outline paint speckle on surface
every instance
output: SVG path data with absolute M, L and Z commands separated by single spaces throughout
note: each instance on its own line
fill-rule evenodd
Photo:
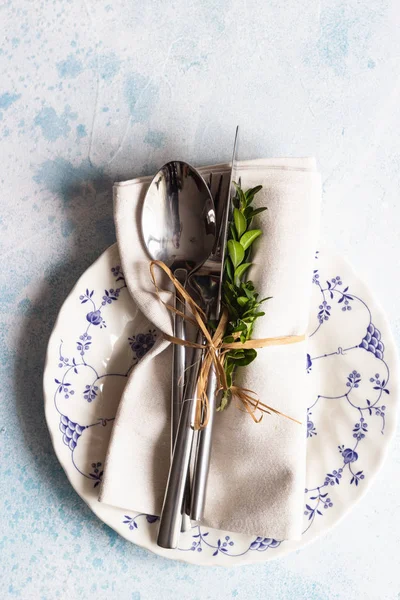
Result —
M 78 140 L 79 139 L 83 139 L 81 138 L 87 137 L 87 132 L 86 127 L 84 124 L 79 124 L 76 128 L 76 132 Z
M 374 69 L 376 66 L 376 64 L 374 60 L 370 59 L 367 64 L 368 68 L 370 69 Z
M 346 59 L 349 49 L 349 29 L 352 24 L 352 19 L 347 13 L 347 3 L 342 0 L 339 0 L 327 7 L 321 13 L 320 19 L 321 33 L 318 45 L 322 61 L 331 67 L 338 75 L 342 75 L 345 71 L 346 67 Z
M 165 135 L 162 131 L 150 130 L 149 130 L 146 135 L 144 139 L 145 142 L 154 148 L 158 149 L 162 148 L 165 144 Z
M 102 168 L 93 166 L 88 159 L 83 160 L 79 165 L 75 165 L 63 158 L 57 158 L 53 160 L 47 160 L 37 167 L 36 172 L 33 178 L 36 183 L 49 192 L 62 198 L 64 205 L 68 205 L 73 198 L 82 196 L 99 193 L 111 188 L 111 180 L 105 174 Z
M 127 79 L 125 85 L 125 97 L 133 122 L 141 123 L 146 121 L 150 116 L 155 105 L 158 99 L 158 87 L 149 79 L 140 74 L 131 74 Z
M 103 80 L 108 81 L 112 80 L 116 76 L 119 71 L 121 64 L 121 59 L 117 57 L 117 55 L 113 53 L 108 54 L 100 54 L 92 63 L 92 67 L 96 69 Z
M 46 106 L 42 108 L 36 116 L 34 122 L 35 125 L 41 128 L 43 137 L 47 140 L 53 142 L 62 137 L 66 138 L 71 130 L 70 121 L 77 119 L 77 114 L 72 112 L 70 106 L 67 105 L 62 114 L 58 114 L 54 108 Z
M 83 66 L 81 62 L 77 59 L 75 55 L 70 54 L 65 60 L 58 62 L 56 66 L 57 68 L 58 74 L 60 78 L 74 78 L 78 76 L 83 70 Z
M 103 562 L 102 559 L 98 558 L 94 558 L 96 559 L 93 559 L 92 564 L 95 569 L 99 569 L 103 566 Z
M 0 109 L 2 110 L 6 110 L 13 104 L 21 97 L 21 94 L 12 93 L 8 92 L 6 92 L 0 95 Z

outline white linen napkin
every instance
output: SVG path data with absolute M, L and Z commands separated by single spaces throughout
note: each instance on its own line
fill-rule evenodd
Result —
M 255 424 L 248 414 L 237 409 L 234 402 L 216 417 L 204 524 L 213 528 L 279 539 L 297 539 L 301 536 L 305 479 L 306 434 L 306 406 L 310 398 L 306 370 L 306 342 L 260 349 L 256 360 L 247 367 L 237 370 L 235 383 L 256 392 L 262 401 L 301 421 L 302 426 L 278 415 L 265 415 L 261 423 Z M 160 330 L 156 344 L 132 372 L 119 406 L 108 450 L 99 501 L 123 508 L 156 515 L 160 514 L 170 463 L 170 438 L 171 344 L 163 339 L 162 332 L 172 334 L 172 316 L 156 297 L 149 273 L 149 259 L 141 241 L 140 224 L 141 207 L 150 178 L 142 178 L 116 184 L 114 188 L 115 223 L 122 266 L 130 293 L 142 313 Z M 244 190 L 262 183 L 263 189 L 256 197 L 255 206 L 267 206 L 268 210 L 257 216 L 254 225 L 264 231 L 254 247 L 254 265 L 248 273 L 262 297 L 273 296 L 265 305 L 266 315 L 256 322 L 254 338 L 304 334 L 307 328 L 313 263 L 319 226 L 320 180 L 314 158 L 302 159 L 269 159 L 240 162 L 237 170 Z M 205 178 L 211 172 L 228 174 L 228 164 L 200 169 Z

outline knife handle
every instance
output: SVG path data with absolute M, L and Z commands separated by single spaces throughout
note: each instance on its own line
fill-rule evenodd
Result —
M 205 505 L 208 479 L 211 454 L 213 428 L 216 406 L 217 379 L 214 366 L 212 365 L 209 376 L 207 388 L 207 393 L 209 405 L 209 420 L 205 428 L 198 432 L 194 472 L 192 484 L 191 503 L 190 517 L 195 521 L 202 521 Z

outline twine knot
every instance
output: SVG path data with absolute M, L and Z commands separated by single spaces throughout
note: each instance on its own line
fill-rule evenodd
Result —
M 204 344 L 200 344 L 165 334 L 164 337 L 172 343 L 187 347 L 204 349 L 204 354 L 198 378 L 194 429 L 200 430 L 205 428 L 209 420 L 209 401 L 206 391 L 211 367 L 215 369 L 217 381 L 217 392 L 230 392 L 231 396 L 239 401 L 238 406 L 240 410 L 248 412 L 256 424 L 260 423 L 264 414 L 275 413 L 299 424 L 301 422 L 260 401 L 256 393 L 249 389 L 233 385 L 228 385 L 224 368 L 225 354 L 232 349 L 255 349 L 270 346 L 285 345 L 305 341 L 305 335 L 297 335 L 255 339 L 244 341 L 224 342 L 225 331 L 229 321 L 227 309 L 223 309 L 217 326 L 213 336 L 207 326 L 207 318 L 205 313 L 188 292 L 176 278 L 164 262 L 153 259 L 150 263 L 151 277 L 158 297 L 168 310 L 180 316 L 200 329 L 204 337 Z M 193 317 L 188 316 L 187 314 L 162 300 L 155 276 L 155 267 L 160 268 L 168 277 L 173 284 L 181 299 L 189 306 Z M 236 337 L 240 336 L 239 332 Z

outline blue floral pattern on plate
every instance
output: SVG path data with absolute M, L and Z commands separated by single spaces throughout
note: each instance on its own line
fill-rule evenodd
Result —
M 323 254 L 317 253 L 317 265 L 312 278 L 314 291 L 309 329 L 309 345 L 304 367 L 311 379 L 323 378 L 317 383 L 323 388 L 333 369 L 335 374 L 333 388 L 317 390 L 307 410 L 306 432 L 309 456 L 318 456 L 327 436 L 324 410 L 336 411 L 337 420 L 345 418 L 346 426 L 341 424 L 337 436 L 331 434 L 329 459 L 320 460 L 317 468 L 308 469 L 305 493 L 303 541 L 297 543 L 269 538 L 226 533 L 198 526 L 183 536 L 178 553 L 202 556 L 192 562 L 202 562 L 203 556 L 208 556 L 207 563 L 230 559 L 236 562 L 254 562 L 250 557 L 260 553 L 266 556 L 285 553 L 297 548 L 327 527 L 320 524 L 326 520 L 334 524 L 344 512 L 338 510 L 345 494 L 350 507 L 358 498 L 346 490 L 363 488 L 371 477 L 368 457 L 377 444 L 384 445 L 388 416 L 391 415 L 392 434 L 397 393 L 393 399 L 391 363 L 396 360 L 392 348 L 390 361 L 386 360 L 385 341 L 369 306 L 369 298 L 358 294 L 354 288 L 359 282 L 345 262 L 343 277 L 331 271 L 341 260 L 324 259 Z M 118 256 L 115 247 L 106 251 L 108 276 L 103 266 L 97 277 L 99 285 L 85 285 L 68 300 L 82 304 L 83 312 L 74 316 L 76 322 L 68 336 L 68 351 L 64 351 L 65 337 L 56 341 L 57 326 L 53 335 L 53 348 L 57 347 L 57 356 L 48 355 L 48 372 L 54 373 L 52 399 L 53 407 L 58 415 L 58 434 L 69 455 L 60 457 L 60 449 L 52 419 L 48 419 L 60 460 L 71 477 L 71 467 L 85 484 L 74 484 L 85 499 L 95 500 L 102 477 L 105 453 L 117 405 L 108 406 L 107 385 L 126 381 L 134 367 L 153 346 L 158 334 L 147 322 L 139 326 L 132 318 L 132 329 L 128 331 L 120 327 L 119 341 L 126 366 L 121 370 L 122 360 L 116 362 L 118 368 L 106 368 L 91 357 L 95 343 L 98 352 L 109 337 L 107 322 L 118 314 L 121 297 L 126 304 L 130 302 L 123 273 L 117 262 Z M 114 508 L 115 517 L 108 523 L 130 540 L 156 550 L 153 542 L 159 517 L 143 514 L 129 514 Z M 76 323 L 82 323 L 80 334 L 72 341 Z M 45 391 L 50 389 L 50 378 L 45 378 Z

